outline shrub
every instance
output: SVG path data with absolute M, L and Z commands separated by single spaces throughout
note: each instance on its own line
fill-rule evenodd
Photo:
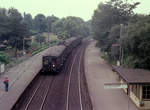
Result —
M 0 52 L 0 62 L 6 64 L 8 64 L 10 62 L 10 58 L 9 55 L 3 52 Z

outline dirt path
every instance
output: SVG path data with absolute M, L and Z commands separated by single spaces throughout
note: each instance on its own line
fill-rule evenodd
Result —
M 115 73 L 112 72 L 111 69 L 105 61 L 100 57 L 101 55 L 101 54 L 98 48 L 95 47 L 95 41 L 92 41 L 86 50 L 85 57 L 85 70 L 88 86 L 94 109 L 95 110 L 134 110 L 138 110 L 135 105 L 130 100 L 129 103 L 129 109 L 128 108 L 128 99 L 127 95 L 122 91 L 124 90 L 116 89 L 104 89 L 104 83 L 113 82 L 117 82 L 117 78 L 115 74 Z

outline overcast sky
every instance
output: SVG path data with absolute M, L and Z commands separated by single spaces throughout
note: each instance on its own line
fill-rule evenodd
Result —
M 93 12 L 97 7 L 100 2 L 106 0 L 0 0 L 0 7 L 3 7 L 8 9 L 10 7 L 14 7 L 18 9 L 21 13 L 26 12 L 26 13 L 30 13 L 34 16 L 39 13 L 43 13 L 45 16 L 52 15 L 52 14 L 61 18 L 63 17 L 70 16 L 77 16 L 83 18 L 85 20 L 89 20 L 93 14 Z M 133 0 L 136 1 L 140 1 L 141 3 L 136 10 L 136 12 L 141 13 L 150 14 L 150 0 Z

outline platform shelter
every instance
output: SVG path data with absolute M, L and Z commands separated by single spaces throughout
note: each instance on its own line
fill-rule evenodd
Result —
M 113 70 L 117 73 L 119 80 L 122 83 L 124 83 L 128 85 L 128 89 L 124 89 L 124 90 L 130 97 L 130 98 L 136 105 L 140 110 L 150 110 L 150 71 L 141 69 L 135 69 L 125 68 L 121 67 L 113 66 Z

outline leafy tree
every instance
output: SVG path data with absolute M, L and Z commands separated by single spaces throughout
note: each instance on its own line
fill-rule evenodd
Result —
M 58 32 L 58 38 L 61 39 L 66 40 L 64 39 L 68 38 L 68 36 L 69 36 L 67 31 L 62 31 L 64 32 Z
M 9 23 L 9 27 L 11 31 L 10 30 L 9 37 L 9 45 L 11 45 L 14 49 L 15 47 L 15 56 L 17 56 L 17 51 L 18 49 L 22 49 L 23 41 L 23 39 L 27 32 L 28 32 L 26 27 L 24 23 L 23 25 L 22 19 L 23 19 L 21 15 L 18 11 L 17 9 L 12 8 L 8 10 Z
M 138 15 L 140 16 L 136 15 L 136 20 L 134 16 L 130 21 L 128 25 L 128 36 L 125 37 L 121 39 L 121 40 L 125 41 L 120 44 L 124 47 L 125 54 L 124 59 L 125 57 L 125 63 L 129 65 L 133 64 L 132 65 L 132 67 L 141 68 L 150 69 L 150 51 L 150 16 Z M 131 61 L 127 62 L 129 58 L 130 60 Z
M 64 19 L 65 21 L 64 17 L 63 19 L 58 20 L 52 24 L 52 32 L 58 35 L 60 39 L 61 38 L 65 38 L 67 34 L 68 37 L 67 33 L 65 34 L 63 34 L 65 30 L 64 29 Z
M 108 41 L 106 47 L 105 48 L 107 49 L 104 49 L 109 51 L 107 52 L 111 52 L 111 49 L 112 45 L 117 44 L 118 45 L 119 44 L 120 32 L 120 25 L 116 25 L 112 27 L 109 33 L 107 41 Z
M 46 32 L 47 27 L 46 22 L 46 18 L 43 14 L 39 14 L 35 16 L 34 21 L 34 29 L 41 33 L 44 32 Z
M 47 30 L 48 32 L 52 32 L 52 24 L 58 20 L 60 19 L 58 18 L 53 15 L 52 16 L 48 16 L 46 19 L 47 26 Z
M 112 27 L 115 25 L 126 24 L 130 18 L 133 14 L 133 9 L 140 3 L 136 2 L 138 3 L 129 4 L 126 0 L 126 2 L 123 2 L 123 0 L 109 0 L 108 2 L 104 3 L 100 3 L 98 7 L 94 12 L 94 14 L 92 18 L 92 27 L 94 34 L 95 38 L 99 41 L 99 45 L 101 46 L 102 50 L 107 51 L 109 51 L 108 48 L 104 48 L 107 47 L 108 38 L 109 32 L 110 32 Z
M 3 52 L 0 52 L 0 63 L 8 64 L 10 62 L 10 58 L 9 55 Z
M 78 17 L 74 17 L 70 16 L 71 17 L 64 18 L 59 20 L 54 23 L 53 22 L 52 28 L 53 32 L 57 34 L 59 37 L 59 38 L 63 38 L 63 39 L 71 37 L 75 36 L 73 37 L 82 36 L 88 36 L 89 34 L 89 28 L 87 24 L 86 26 L 86 24 L 82 19 Z
M 24 13 L 24 16 L 23 21 L 29 31 L 30 30 L 33 28 L 33 21 L 32 16 L 33 15 L 29 14 Z
M 8 40 L 7 34 L 10 32 L 9 25 L 8 21 L 7 10 L 3 8 L 1 8 L 0 11 L 0 41 L 3 42 L 4 40 Z

